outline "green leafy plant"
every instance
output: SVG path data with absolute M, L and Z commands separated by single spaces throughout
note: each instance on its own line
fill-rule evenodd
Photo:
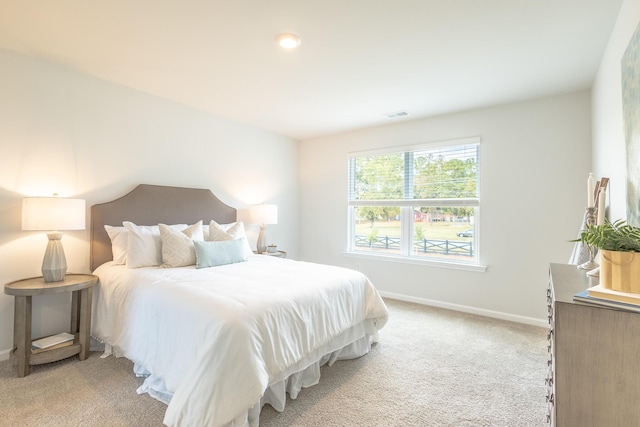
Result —
M 581 233 L 580 237 L 572 242 L 581 242 L 588 245 L 596 247 L 601 250 L 636 252 L 640 252 L 640 228 L 628 224 L 623 220 L 618 220 L 612 223 L 606 219 L 604 225 L 587 225 L 587 228 Z
M 368 240 L 370 244 L 376 242 L 378 233 L 378 229 L 376 228 L 372 228 L 368 236 Z

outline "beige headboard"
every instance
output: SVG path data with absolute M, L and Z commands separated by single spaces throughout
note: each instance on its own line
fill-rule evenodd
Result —
M 163 186 L 141 184 L 129 193 L 118 199 L 105 203 L 93 205 L 91 209 L 90 265 L 92 271 L 105 262 L 112 260 L 111 243 L 103 225 L 121 226 L 123 221 L 130 221 L 139 225 L 155 225 L 159 223 L 173 224 L 178 223 L 192 224 L 200 220 L 205 224 L 209 223 L 212 219 L 219 223 L 228 223 L 236 221 L 237 215 L 236 209 L 224 204 L 207 189 L 199 189 Z

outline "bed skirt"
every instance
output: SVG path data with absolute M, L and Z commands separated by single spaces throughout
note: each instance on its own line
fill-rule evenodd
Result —
M 296 399 L 301 389 L 317 385 L 320 379 L 320 367 L 326 365 L 331 366 L 335 361 L 358 358 L 368 353 L 373 343 L 377 342 L 377 331 L 371 320 L 368 319 L 339 335 L 316 351 L 297 363 L 289 369 L 273 378 L 261 399 L 245 412 L 239 415 L 224 427 L 258 427 L 261 409 L 265 404 L 269 404 L 277 411 L 282 412 L 286 406 L 287 393 L 291 399 Z M 140 377 L 145 377 L 145 381 L 137 390 L 138 394 L 148 393 L 152 397 L 169 405 L 173 394 L 166 389 L 163 381 L 159 378 L 149 374 L 144 368 L 134 363 L 134 373 Z M 105 349 L 105 355 L 109 354 L 119 356 L 114 350 L 107 345 Z

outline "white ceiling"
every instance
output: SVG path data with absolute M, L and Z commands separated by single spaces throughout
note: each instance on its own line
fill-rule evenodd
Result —
M 390 122 L 383 114 L 406 109 L 410 115 L 394 122 L 590 88 L 623 0 L 180 0 L 120 0 L 98 1 L 76 0 L 0 0 L 0 47 L 46 60 L 116 83 L 300 140 Z M 297 51 L 286 51 L 276 45 L 274 38 L 280 32 L 294 32 L 303 40 Z

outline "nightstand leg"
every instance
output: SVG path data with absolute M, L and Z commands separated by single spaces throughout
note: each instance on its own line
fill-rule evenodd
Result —
M 72 294 L 71 310 L 71 314 L 70 333 L 73 334 L 77 334 L 79 331 L 80 308 L 79 299 L 79 293 L 82 291 L 73 291 Z
M 18 377 L 26 377 L 29 373 L 29 365 L 31 353 L 31 333 L 32 311 L 32 296 L 15 296 L 14 321 L 14 343 L 17 360 Z
M 90 327 L 92 304 L 92 288 L 87 288 L 80 291 L 79 300 L 79 342 L 81 346 L 81 350 L 78 358 L 82 361 L 88 358 L 90 353 Z

